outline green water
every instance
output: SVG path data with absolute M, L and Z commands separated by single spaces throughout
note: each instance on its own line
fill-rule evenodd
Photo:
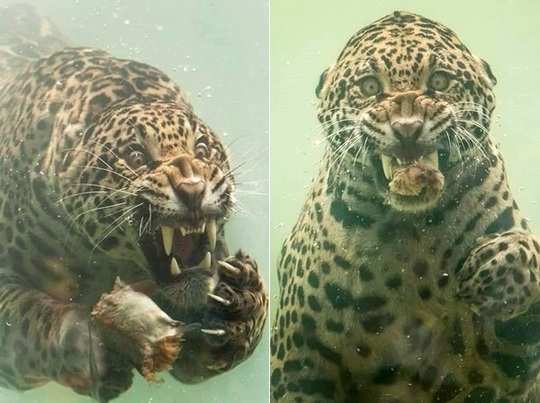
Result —
M 25 0 L 39 9 L 42 14 L 50 17 L 73 44 L 102 48 L 117 56 L 135 59 L 159 67 L 187 91 L 197 113 L 229 143 L 234 163 L 246 162 L 238 178 L 241 183 L 238 195 L 241 210 L 229 224 L 229 244 L 233 252 L 240 247 L 256 258 L 268 280 L 268 71 L 268 5 L 266 1 L 236 0 L 231 2 L 194 0 L 166 1 L 127 0 L 123 1 Z M 268 401 L 268 343 L 266 337 L 251 358 L 232 371 L 198 385 L 182 385 L 165 375 L 163 384 L 149 385 L 138 376 L 133 388 L 114 402 L 125 403 L 174 403 L 178 402 L 221 403 L 255 403 Z M 92 401 L 57 385 L 51 384 L 22 394 L 0 389 L 0 403 L 79 403 Z M 11 3 L 5 0 L 0 0 L 0 6 Z
M 51 17 L 72 43 L 106 49 L 115 55 L 147 62 L 165 71 L 188 92 L 197 112 L 231 144 L 233 158 L 237 162 L 246 162 L 239 197 L 242 210 L 228 226 L 233 251 L 240 246 L 257 258 L 265 274 L 275 280 L 275 265 L 282 242 L 294 224 L 323 151 L 324 143 L 316 118 L 314 90 L 321 72 L 334 61 L 348 38 L 361 27 L 396 9 L 411 11 L 439 21 L 456 31 L 473 52 L 488 61 L 499 81 L 496 90 L 498 102 L 492 129 L 502 148 L 514 195 L 535 230 L 540 231 L 540 188 L 534 178 L 540 177 L 540 166 L 536 166 L 540 145 L 540 135 L 536 128 L 540 103 L 534 90 L 540 87 L 540 25 L 536 22 L 540 12 L 540 2 L 533 0 L 452 1 L 324 0 L 270 0 L 271 70 L 268 65 L 268 3 L 260 0 L 188 0 L 120 1 L 32 0 L 42 13 Z M 232 371 L 199 385 L 183 385 L 164 376 L 164 384 L 148 385 L 138 377 L 133 388 L 116 401 L 127 403 L 173 402 L 228 403 L 258 403 L 268 401 L 268 343 L 265 338 L 251 359 Z M 66 389 L 52 384 L 22 394 L 0 389 L 0 403 L 73 403 L 90 402 Z M 270 266 L 268 262 L 268 92 L 269 76 L 271 97 L 271 184 Z M 276 306 L 278 287 L 274 285 L 272 301 Z M 0 0 L 0 6 L 10 2 Z
M 321 131 L 316 118 L 315 96 L 314 91 L 322 71 L 334 62 L 348 39 L 360 28 L 395 10 L 404 10 L 420 14 L 445 24 L 456 32 L 472 52 L 488 61 L 498 80 L 495 90 L 498 102 L 492 126 L 492 133 L 499 142 L 504 155 L 513 195 L 536 231 L 540 231 L 540 187 L 538 183 L 540 168 L 537 164 L 540 154 L 540 131 L 537 127 L 540 105 L 537 90 L 540 86 L 540 24 L 536 21 L 540 13 L 540 2 L 532 0 L 459 1 L 397 1 L 383 0 L 373 1 L 271 0 L 271 7 L 271 198 L 271 255 L 274 311 L 278 304 L 278 289 L 275 268 L 282 243 L 296 221 L 324 148 Z

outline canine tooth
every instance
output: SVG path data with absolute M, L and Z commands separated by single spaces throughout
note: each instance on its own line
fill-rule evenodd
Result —
M 198 231 L 200 233 L 204 233 L 206 228 L 206 224 L 204 221 L 199 228 Z
M 216 238 L 217 228 L 216 221 L 217 220 L 213 219 L 207 222 L 209 223 L 206 226 L 207 235 L 209 243 L 210 249 L 212 251 L 214 251 L 216 244 Z
M 428 156 L 432 162 L 435 169 L 438 169 L 439 165 L 439 162 L 438 153 L 439 152 L 435 151 Z
M 382 153 L 381 158 L 383 169 L 385 176 L 388 180 L 392 180 L 393 170 L 392 157 L 387 156 L 383 154 Z
M 166 226 L 161 226 L 162 239 L 163 241 L 164 249 L 168 257 L 171 253 L 173 240 L 174 230 L 173 228 Z
M 431 153 L 422 157 L 420 160 L 432 166 L 433 168 L 438 169 L 439 164 L 438 163 L 438 153 L 439 152 L 435 151 Z
M 224 305 L 228 306 L 232 303 L 230 301 L 217 295 L 212 293 L 208 293 L 208 296 L 218 302 Z
M 207 252 L 203 259 L 200 261 L 199 266 L 200 267 L 204 269 L 209 269 L 211 265 L 211 253 L 209 252 Z
M 184 226 L 180 226 L 179 229 L 180 232 L 182 236 L 186 236 L 188 234 L 187 230 Z
M 179 275 L 181 272 L 180 268 L 177 261 L 175 257 L 173 257 L 171 261 L 170 270 L 172 275 L 175 276 Z

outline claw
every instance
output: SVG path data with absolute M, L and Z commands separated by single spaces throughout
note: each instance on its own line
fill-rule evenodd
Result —
M 216 363 L 211 365 L 207 365 L 207 369 L 215 371 L 219 371 L 224 369 L 227 367 L 227 363 L 223 362 L 224 363 Z
M 218 264 L 229 272 L 234 275 L 238 275 L 241 273 L 240 269 L 239 269 L 235 267 L 229 263 L 224 261 L 218 261 Z
M 207 329 L 203 328 L 202 330 L 201 328 L 201 332 L 206 334 L 219 336 L 223 336 L 226 334 L 225 330 L 221 329 Z
M 222 304 L 227 306 L 231 305 L 231 301 L 228 300 L 217 295 L 212 293 L 208 293 L 208 296 L 218 302 Z

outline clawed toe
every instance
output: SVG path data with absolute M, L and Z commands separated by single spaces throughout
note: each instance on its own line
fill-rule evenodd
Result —
M 208 293 L 208 296 L 217 302 L 222 304 L 226 306 L 230 306 L 231 305 L 231 301 L 227 299 L 221 297 L 217 295 L 212 293 Z
M 240 269 L 239 269 L 235 267 L 231 264 L 225 261 L 218 261 L 218 264 L 224 269 L 233 275 L 237 276 L 238 275 L 241 273 Z
M 202 331 L 201 332 L 209 335 L 220 336 L 224 336 L 226 333 L 227 332 L 223 329 L 209 329 L 204 328 L 200 330 Z

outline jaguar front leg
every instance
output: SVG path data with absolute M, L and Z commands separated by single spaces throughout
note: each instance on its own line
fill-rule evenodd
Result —
M 23 279 L 8 271 L 0 272 L 0 364 L 0 385 L 20 390 L 33 388 L 52 380 L 70 388 L 78 393 L 90 396 L 102 403 L 117 397 L 131 386 L 134 367 L 151 381 L 155 372 L 169 368 L 179 353 L 183 336 L 193 325 L 185 326 L 172 320 L 154 304 L 150 298 L 118 282 L 110 294 L 105 294 L 94 307 L 91 320 L 92 307 L 59 301 L 44 293 L 29 286 Z
M 217 262 L 218 278 L 217 284 L 213 290 L 206 306 L 202 314 L 202 324 L 203 330 L 199 333 L 194 333 L 187 337 L 181 355 L 175 364 L 171 374 L 182 382 L 199 382 L 228 370 L 234 367 L 251 355 L 260 340 L 264 330 L 268 306 L 268 299 L 257 264 L 252 258 L 239 250 L 235 255 L 222 258 Z
M 503 320 L 512 318 L 526 312 L 532 304 L 540 299 L 540 273 L 539 269 L 540 255 L 540 243 L 537 237 L 527 232 L 516 230 L 512 230 L 503 233 L 481 238 L 466 260 L 458 275 L 458 296 L 470 304 L 471 308 L 480 315 L 489 315 Z
M 132 382 L 132 372 L 133 366 L 107 348 L 98 329 L 90 330 L 90 308 L 78 304 L 61 302 L 38 290 L 32 288 L 17 276 L 8 272 L 1 272 L 0 277 L 0 372 L 0 382 L 3 386 L 20 390 L 30 389 L 52 380 L 71 388 L 78 393 L 93 396 L 102 401 L 107 401 L 117 396 L 129 388 Z

